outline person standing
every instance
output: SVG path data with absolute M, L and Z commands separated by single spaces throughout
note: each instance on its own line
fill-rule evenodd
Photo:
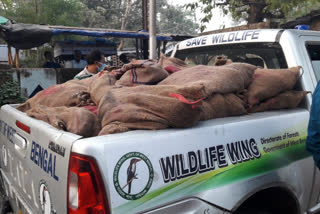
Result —
M 95 50 L 91 52 L 86 58 L 88 64 L 81 72 L 77 74 L 74 78 L 81 80 L 82 79 L 88 78 L 98 73 L 106 67 L 104 54 L 100 51 L 99 50 Z
M 82 69 L 87 66 L 87 62 L 85 60 L 81 59 L 82 55 L 80 50 L 75 50 L 74 53 L 74 58 L 71 62 L 72 64 L 72 68 L 78 68 Z
M 46 51 L 45 50 L 44 55 L 46 61 L 43 65 L 43 68 L 61 68 L 61 65 L 58 63 L 54 62 L 52 55 L 50 51 Z
M 306 148 L 313 156 L 316 165 L 320 170 L 320 83 L 319 81 L 314 92 L 313 93 L 312 98 L 312 102 L 308 127 L 308 134 L 306 142 Z
M 125 53 L 121 53 L 123 54 L 120 54 L 119 58 L 123 64 L 127 64 L 131 62 L 129 61 L 126 54 Z

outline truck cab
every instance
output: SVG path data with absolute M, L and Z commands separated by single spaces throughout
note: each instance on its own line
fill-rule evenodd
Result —
M 50 125 L 29 117 L 24 113 L 15 109 L 16 105 L 6 105 L 1 107 L 0 120 L 1 175 L 6 197 L 14 213 L 104 213 L 109 214 L 146 213 L 150 214 L 171 213 L 217 214 L 266 213 L 287 213 L 294 214 L 320 212 L 320 175 L 310 154 L 305 150 L 311 95 L 308 95 L 298 108 L 278 110 L 202 121 L 194 127 L 182 129 L 168 129 L 155 131 L 139 130 L 122 133 L 87 138 L 56 129 Z M 296 66 L 302 66 L 299 80 L 295 88 L 313 92 L 320 77 L 320 32 L 273 29 L 259 29 L 207 35 L 182 41 L 176 45 L 172 55 L 190 64 L 212 65 L 216 56 L 224 55 L 236 62 L 245 62 L 266 68 L 286 68 Z

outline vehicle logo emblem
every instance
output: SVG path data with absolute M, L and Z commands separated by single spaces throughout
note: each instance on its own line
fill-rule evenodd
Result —
M 45 181 L 43 180 L 40 181 L 39 191 L 39 195 L 40 207 L 42 211 L 43 214 L 51 214 L 52 206 L 51 202 L 50 193 L 47 185 Z
M 128 200 L 135 200 L 140 198 L 144 196 L 148 192 L 151 187 L 153 181 L 154 175 L 154 171 L 151 162 L 144 154 L 137 152 L 130 152 L 121 157 L 117 163 L 114 170 L 113 177 L 114 185 L 116 189 L 120 196 Z

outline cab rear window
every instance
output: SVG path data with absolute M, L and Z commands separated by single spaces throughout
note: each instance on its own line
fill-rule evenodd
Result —
M 308 52 L 311 62 L 313 68 L 317 81 L 319 81 L 320 79 L 320 44 L 306 44 L 306 48 Z
M 183 60 L 188 64 L 193 65 L 214 65 L 215 59 L 218 56 L 222 55 L 226 56 L 234 62 L 242 62 L 247 63 L 266 68 L 287 68 L 287 64 L 281 47 L 278 43 L 248 43 L 244 44 L 234 44 L 211 46 L 190 49 L 178 50 L 174 56 Z

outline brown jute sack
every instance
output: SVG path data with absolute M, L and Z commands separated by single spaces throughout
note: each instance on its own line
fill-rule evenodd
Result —
M 101 71 L 99 74 L 95 75 L 95 81 L 90 84 L 88 88 L 92 101 L 98 106 L 99 104 L 100 99 L 102 98 L 106 90 L 111 87 L 115 85 L 116 80 L 115 76 L 110 73 L 106 71 Z
M 127 64 L 125 64 L 120 68 L 112 70 L 111 73 L 118 79 L 119 79 L 123 76 L 122 75 L 126 73 L 126 71 L 130 70 L 134 68 L 141 68 L 143 65 L 148 66 L 152 65 L 157 64 L 157 61 L 155 60 L 134 60 Z
M 166 56 L 162 54 L 160 58 L 160 63 L 162 59 L 162 61 L 161 65 L 163 69 L 167 71 L 170 74 L 181 70 L 188 67 L 188 65 L 183 61 L 177 58 L 171 57 L 166 57 Z
M 217 56 L 215 59 L 215 64 L 213 65 L 218 66 L 229 64 L 233 63 L 232 62 L 232 60 L 227 58 L 226 56 L 222 55 L 221 56 Z
M 209 98 L 203 101 L 201 108 L 201 115 L 200 120 L 206 120 L 231 116 L 235 116 L 247 114 L 247 111 L 245 107 L 245 102 L 234 94 L 230 93 L 231 94 L 215 94 Z
M 150 130 L 163 129 L 169 127 L 189 127 L 195 124 L 200 119 L 200 110 L 197 103 L 192 104 L 192 101 L 198 100 L 203 94 L 203 87 L 197 87 L 189 88 L 181 86 L 143 86 L 129 87 L 115 88 L 108 90 L 100 102 L 98 110 L 98 116 L 101 121 L 102 129 L 99 135 L 114 133 L 119 132 L 136 129 L 152 129 Z M 184 98 L 191 102 L 188 104 L 176 98 L 180 96 Z
M 116 85 L 125 86 L 147 85 L 154 85 L 164 79 L 169 75 L 167 71 L 163 70 L 161 66 L 161 62 L 157 63 L 152 61 L 145 61 L 144 63 L 138 64 L 128 64 L 124 65 L 123 70 L 127 69 L 120 79 L 116 82 Z
M 273 110 L 292 108 L 296 108 L 301 102 L 306 95 L 307 94 L 311 92 L 305 91 L 286 91 L 274 97 L 269 99 L 264 102 L 252 107 L 253 108 L 248 109 L 248 113 L 260 112 L 264 111 Z
M 248 89 L 248 102 L 250 105 L 254 105 L 268 98 L 275 96 L 280 93 L 288 90 L 292 90 L 298 79 L 300 66 L 296 66 L 298 67 L 294 67 L 287 69 L 264 69 L 258 68 L 255 72 L 253 80 Z
M 97 116 L 93 113 L 89 111 L 84 108 L 78 107 L 49 107 L 41 105 L 37 105 L 30 109 L 26 112 L 28 116 L 44 121 L 50 124 L 54 127 L 58 129 L 66 131 L 86 137 L 96 136 L 99 132 L 101 128 L 100 122 L 98 120 Z
M 93 105 L 90 95 L 88 91 L 88 86 L 91 82 L 90 78 L 86 78 L 88 79 L 80 80 L 75 79 L 69 81 L 62 84 L 54 85 L 37 93 L 36 95 L 29 99 L 24 103 L 18 106 L 17 109 L 24 112 L 32 108 L 37 105 L 42 105 L 50 107 L 66 106 L 67 107 L 76 106 L 80 106 Z
M 247 88 L 250 83 L 251 83 L 253 74 L 256 67 L 252 65 L 243 63 L 231 63 L 231 64 L 220 66 L 208 66 L 200 65 L 184 69 L 178 72 L 174 73 L 159 83 L 157 85 L 177 85 L 184 86 L 182 85 L 193 86 L 204 86 L 207 98 L 214 93 L 219 93 L 224 94 L 237 92 Z

